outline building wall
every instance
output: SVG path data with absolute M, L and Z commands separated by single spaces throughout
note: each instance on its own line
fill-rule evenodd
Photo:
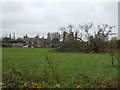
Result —
M 23 47 L 23 43 L 12 43 L 12 47 Z

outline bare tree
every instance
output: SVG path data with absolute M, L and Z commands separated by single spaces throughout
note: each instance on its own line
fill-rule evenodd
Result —
M 116 26 L 110 26 L 107 24 L 100 24 L 97 26 L 98 30 L 97 32 L 91 35 L 90 30 L 92 29 L 93 25 L 92 21 L 91 23 L 87 23 L 86 25 L 86 23 L 82 25 L 78 25 L 78 27 L 74 27 L 73 25 L 68 25 L 68 27 L 61 27 L 60 30 L 62 32 L 62 36 L 64 44 L 68 44 L 67 45 L 63 45 L 62 43 L 62 45 L 67 47 L 69 44 L 69 46 L 74 43 L 78 44 L 79 42 L 79 46 L 85 50 L 88 50 L 88 52 L 92 52 L 90 51 L 97 52 L 103 52 L 105 49 L 105 43 L 108 39 L 108 37 L 112 31 L 112 29 Z M 85 39 L 86 37 L 86 41 Z
M 112 34 L 112 28 L 116 27 L 114 26 L 110 26 L 107 24 L 101 24 L 103 25 L 100 24 L 96 27 L 98 27 L 98 31 L 97 34 L 94 35 L 98 38 L 100 38 L 104 40 L 108 39 L 108 36 L 111 32 Z

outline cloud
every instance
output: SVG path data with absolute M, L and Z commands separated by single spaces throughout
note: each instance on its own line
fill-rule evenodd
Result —
M 95 3 L 87 3 L 83 2 L 79 3 L 73 2 L 58 2 L 60 3 L 52 2 L 46 2 L 42 1 L 44 2 L 6 2 L 2 4 L 2 23 L 3 35 L 7 34 L 6 33 L 10 34 L 15 32 L 17 36 L 21 36 L 26 33 L 31 36 L 36 36 L 34 35 L 39 34 L 42 36 L 47 36 L 45 35 L 49 32 L 53 32 L 57 31 L 60 27 L 64 27 L 68 25 L 68 24 L 72 24 L 75 25 L 87 23 L 92 21 L 96 25 L 100 23 L 107 23 L 111 25 L 116 25 L 115 32 L 117 32 L 118 23 L 117 22 L 118 18 L 117 9 L 117 2 L 110 2 L 104 3 L 106 2 L 99 3 L 93 2 Z

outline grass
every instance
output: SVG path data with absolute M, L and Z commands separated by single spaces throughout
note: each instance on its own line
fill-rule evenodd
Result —
M 46 53 L 51 61 L 52 59 L 52 62 L 54 66 L 66 81 L 67 83 L 70 79 L 71 81 L 71 78 L 79 73 L 87 73 L 93 79 L 97 78 L 97 76 L 100 76 L 100 79 L 103 80 L 108 80 L 113 76 L 118 74 L 118 67 L 114 67 L 110 66 L 111 64 L 111 60 L 109 54 L 105 53 L 106 54 L 94 54 L 76 53 L 64 53 L 56 52 L 52 49 L 40 48 L 3 48 L 2 51 L 2 66 L 3 72 L 7 72 L 10 69 L 14 67 L 24 72 L 31 72 L 32 75 L 37 75 L 41 73 L 45 70 L 49 70 L 49 67 L 46 62 Z M 117 61 L 115 61 L 116 66 L 117 65 Z

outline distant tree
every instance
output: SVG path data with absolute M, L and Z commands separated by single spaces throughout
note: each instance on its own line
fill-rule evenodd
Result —
M 78 49 L 76 49 L 80 51 L 93 52 L 104 52 L 106 49 L 106 42 L 107 42 L 109 37 L 108 37 L 112 31 L 112 28 L 116 26 L 110 26 L 106 24 L 100 24 L 96 27 L 98 27 L 98 32 L 97 30 L 95 34 L 94 32 L 91 36 L 90 31 L 92 29 L 93 25 L 93 23 L 87 23 L 89 24 L 79 25 L 79 27 L 77 28 L 72 25 L 68 25 L 68 27 L 62 27 L 61 26 L 60 31 L 62 31 L 61 38 L 62 36 L 62 41 L 59 46 L 59 49 L 63 49 L 63 51 L 67 49 L 68 51 L 70 50 L 75 51 L 77 46 Z
M 43 41 L 44 40 L 44 36 L 42 36 Z
M 91 52 L 93 47 L 91 46 L 92 44 L 90 43 L 94 43 L 90 41 L 93 39 L 89 40 L 91 37 L 92 39 L 92 35 L 90 35 L 90 29 L 92 29 L 93 25 L 92 21 L 91 23 L 86 24 L 82 25 L 79 25 L 79 28 L 83 31 L 85 32 L 81 33 L 80 34 L 81 37 L 79 37 L 80 41 L 84 44 L 86 45 L 82 45 L 87 47 L 83 47 L 86 48 L 86 52 Z M 83 43 L 85 42 L 82 38 L 83 34 L 84 35 L 88 42 L 89 43 Z
M 13 33 L 13 38 L 15 41 L 15 33 Z
M 79 28 L 83 30 L 85 33 L 83 34 L 86 34 L 87 39 L 90 35 L 89 30 L 93 27 L 93 23 L 92 22 L 87 24 L 81 25 L 79 25 Z
M 74 26 L 70 25 L 66 28 L 68 28 L 68 33 L 69 33 L 67 38 L 69 39 L 67 40 L 74 40 L 74 31 L 73 30 Z
M 103 25 L 98 25 L 98 31 L 96 35 L 95 33 L 96 43 L 97 41 L 98 50 L 102 50 L 102 52 L 105 48 L 105 43 L 108 39 L 109 34 L 112 33 L 112 28 L 116 27 L 114 26 L 110 26 L 107 24 L 101 24 Z M 98 43 L 98 41 L 99 41 L 99 42 Z
M 66 30 L 67 29 L 62 27 L 61 26 L 60 31 L 62 31 L 62 36 L 60 37 L 63 37 L 63 42 L 66 42 L 67 38 L 67 34 L 68 34 Z
M 39 38 L 39 35 L 34 36 L 37 38 Z
M 26 33 L 26 38 L 28 38 L 28 35 Z
M 27 34 L 22 37 L 24 38 L 28 38 L 28 35 Z
M 11 44 L 10 44 L 12 41 L 13 40 L 8 37 L 4 37 L 3 39 L 2 37 L 2 47 L 11 47 Z
M 78 37 L 77 39 L 78 36 L 78 32 L 76 30 L 75 35 L 75 39 L 77 42 Z
M 111 41 L 110 39 L 109 48 L 109 52 L 108 50 L 110 57 L 111 55 L 112 66 L 114 66 L 114 62 L 116 58 L 117 60 L 117 47 L 118 43 L 117 42 L 117 38 L 116 37 L 112 37 Z
M 16 41 L 18 43 L 23 43 L 24 42 L 22 38 L 17 38 Z
M 88 52 L 94 52 L 96 50 L 95 45 L 95 41 L 93 36 L 92 35 L 88 37 Z
M 101 52 L 105 51 L 106 48 L 105 44 L 108 39 L 108 36 L 111 32 L 112 34 L 112 28 L 116 26 L 110 26 L 106 24 L 101 24 L 103 25 L 100 24 L 98 25 L 98 29 L 97 33 L 94 34 L 96 35 L 92 35 L 94 40 L 91 40 L 92 45 L 93 43 L 93 48 L 95 49 L 92 49 L 96 52 Z
M 60 44 L 59 45 L 59 50 L 62 51 L 72 51 L 72 52 L 76 51 L 80 51 L 81 46 L 80 48 L 81 45 L 79 44 L 81 44 L 78 37 L 79 37 L 79 32 L 77 31 L 75 31 L 75 29 L 73 25 L 68 25 L 68 27 L 63 28 L 63 27 L 59 29 L 62 31 L 62 35 L 61 33 L 62 37 L 61 35 L 62 39 L 62 40 Z
M 118 40 L 118 49 L 120 49 L 120 40 Z
M 9 34 L 9 38 L 11 39 L 11 34 Z
M 58 44 L 59 42 L 59 38 L 53 38 L 51 42 L 54 44 Z
M 24 35 L 23 38 L 26 38 Z
M 12 39 L 8 37 L 4 37 L 3 39 L 2 37 L 2 43 L 11 43 L 12 41 Z
M 50 41 L 52 41 L 52 39 L 57 38 L 60 40 L 60 34 L 57 32 L 53 32 L 55 33 L 48 33 L 47 35 L 47 39 Z

